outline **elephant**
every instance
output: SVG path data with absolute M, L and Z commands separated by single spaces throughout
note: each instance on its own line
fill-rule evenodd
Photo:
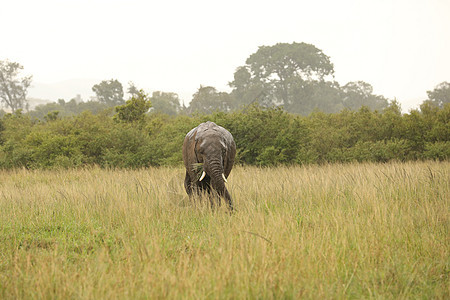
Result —
M 207 192 L 211 196 L 213 189 L 219 196 L 219 204 L 220 202 L 220 197 L 225 199 L 230 210 L 233 211 L 233 204 L 231 196 L 225 185 L 225 184 L 233 166 L 236 153 L 236 145 L 232 135 L 229 131 L 211 121 L 207 121 L 198 125 L 186 134 L 184 141 L 182 150 L 183 160 L 186 170 L 186 174 L 184 184 L 187 194 L 191 196 L 195 193 Z

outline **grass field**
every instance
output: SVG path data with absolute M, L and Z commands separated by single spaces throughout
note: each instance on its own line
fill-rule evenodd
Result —
M 238 299 L 333 298 L 450 299 L 450 237 L 449 233 L 450 163 L 418 162 L 411 163 L 333 165 L 271 168 L 235 167 L 227 183 L 235 202 L 236 212 L 230 215 L 224 207 L 212 210 L 203 201 L 190 202 L 182 187 L 184 172 L 182 168 L 156 168 L 140 170 L 103 170 L 98 168 L 54 171 L 0 171 L 0 299 L 155 299 L 164 298 L 215 299 L 229 298 Z

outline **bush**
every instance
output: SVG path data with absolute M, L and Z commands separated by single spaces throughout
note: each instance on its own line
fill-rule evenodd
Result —
M 446 141 L 443 142 L 427 143 L 426 142 L 425 147 L 424 158 L 433 160 L 437 160 L 441 161 L 448 160 L 450 159 L 450 142 Z
M 385 141 L 385 140 L 373 142 L 368 141 L 366 142 L 357 142 L 355 146 L 349 149 L 348 153 L 347 160 L 353 161 L 354 160 L 360 162 L 366 161 L 375 162 L 386 162 L 392 160 L 405 160 L 406 157 L 409 151 L 409 144 L 406 140 L 402 140 L 392 139 L 394 140 Z
M 33 165 L 32 154 L 32 150 L 24 147 L 18 143 L 12 140 L 8 140 L 4 145 L 0 147 L 0 168 L 2 169 L 23 168 L 21 167 L 28 168 Z
M 120 125 L 113 126 L 112 130 L 108 133 L 107 140 L 109 145 L 102 154 L 101 161 L 101 165 L 106 167 L 135 168 L 143 166 L 147 166 L 150 164 L 139 153 L 141 152 L 141 148 L 149 143 L 149 137 L 142 130 L 137 130 L 131 125 L 126 124 Z
M 71 136 L 55 135 L 49 132 L 41 132 L 35 131 L 28 135 L 25 141 L 26 148 L 31 149 L 31 163 L 29 167 L 33 168 L 74 167 L 80 166 L 82 163 L 82 154 L 76 139 Z
M 300 118 L 289 114 L 278 108 L 268 109 L 256 105 L 252 105 L 245 110 L 229 114 L 219 113 L 212 115 L 211 120 L 228 129 L 232 134 L 235 140 L 237 147 L 237 162 L 246 164 L 261 165 L 290 164 L 294 163 L 297 157 L 297 153 L 300 146 L 307 138 L 306 129 Z
M 209 115 L 188 116 L 184 115 L 172 116 L 161 114 L 144 114 L 149 104 L 142 96 L 139 101 L 130 101 L 117 109 L 118 113 L 114 118 L 107 112 L 95 115 L 87 111 L 72 117 L 60 117 L 55 113 L 48 115 L 45 122 L 34 120 L 20 111 L 4 115 L 0 120 L 0 168 L 67 168 L 85 165 L 99 165 L 105 167 L 138 168 L 151 166 L 182 165 L 182 145 L 186 133 L 202 122 L 209 120 L 228 129 L 234 137 L 237 147 L 236 163 L 263 166 L 357 161 L 384 162 L 395 160 L 414 160 L 421 159 L 448 160 L 450 156 L 450 104 L 441 109 L 422 105 L 422 111 L 413 111 L 402 116 L 398 105 L 394 102 L 381 113 L 363 108 L 356 112 L 347 110 L 337 114 L 314 113 L 306 117 L 290 114 L 278 108 L 264 108 L 253 104 L 243 110 L 227 113 L 220 112 Z

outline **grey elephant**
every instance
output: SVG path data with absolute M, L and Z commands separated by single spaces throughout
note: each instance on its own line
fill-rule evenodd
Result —
M 233 166 L 236 152 L 236 145 L 231 133 L 224 128 L 212 122 L 208 121 L 197 126 L 187 133 L 184 140 L 182 153 L 186 172 L 184 186 L 189 196 L 192 196 L 194 192 L 199 193 L 204 191 L 211 195 L 214 189 L 219 196 L 225 199 L 230 209 L 233 210 L 233 206 L 232 199 L 225 185 L 225 184 Z

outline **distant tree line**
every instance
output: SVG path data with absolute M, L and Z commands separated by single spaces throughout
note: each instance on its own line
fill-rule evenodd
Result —
M 280 43 L 270 46 L 262 46 L 247 58 L 244 65 L 237 68 L 229 85 L 232 89 L 230 93 L 222 92 L 211 86 L 200 86 L 187 107 L 182 105 L 177 93 L 157 91 L 151 95 L 152 113 L 164 113 L 170 115 L 184 114 L 191 115 L 196 113 L 209 114 L 215 112 L 226 112 L 237 111 L 255 102 L 264 107 L 280 107 L 288 112 L 305 116 L 313 112 L 337 113 L 344 109 L 357 110 L 363 106 L 380 111 L 387 107 L 390 100 L 383 96 L 374 94 L 373 88 L 369 83 L 362 81 L 349 82 L 341 86 L 334 78 L 334 67 L 329 57 L 314 45 L 303 43 Z M 20 64 L 7 61 L 0 61 L 0 97 L 2 104 L 13 112 L 19 109 L 29 112 L 31 116 L 42 119 L 50 112 L 58 111 L 59 116 L 77 115 L 83 111 L 88 110 L 96 114 L 125 102 L 125 94 L 123 86 L 117 79 L 105 80 L 93 86 L 92 89 L 96 96 L 89 101 L 83 102 L 75 98 L 68 101 L 60 99 L 56 102 L 38 106 L 30 112 L 26 97 L 27 90 L 31 82 L 31 76 L 20 77 L 19 73 L 23 68 Z M 440 107 L 449 102 L 449 82 L 443 82 L 433 91 L 428 92 L 429 100 L 434 102 Z M 139 89 L 130 81 L 127 93 L 132 97 L 139 93 Z

